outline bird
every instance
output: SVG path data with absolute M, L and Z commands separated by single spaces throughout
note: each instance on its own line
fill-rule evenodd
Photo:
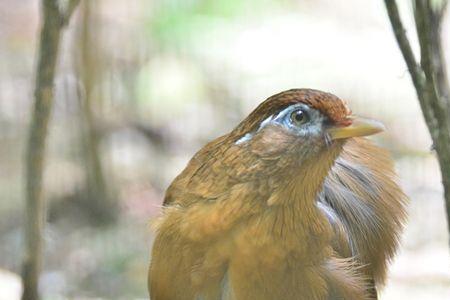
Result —
M 272 96 L 263 102 L 230 132 L 210 142 L 198 151 L 167 189 L 161 214 L 153 223 L 155 233 L 148 276 L 148 286 L 151 300 L 266 300 L 377 299 L 377 290 L 384 285 L 389 263 L 395 255 L 406 218 L 407 197 L 399 185 L 393 162 L 388 152 L 366 138 L 384 130 L 383 123 L 353 115 L 346 101 L 330 93 L 304 88 L 287 90 Z

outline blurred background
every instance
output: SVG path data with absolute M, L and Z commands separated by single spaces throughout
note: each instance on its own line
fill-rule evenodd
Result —
M 431 149 L 431 142 L 406 68 L 395 41 L 382 1 L 330 0 L 146 0 L 121 1 L 91 0 L 81 2 L 64 36 L 56 81 L 55 103 L 49 131 L 44 187 L 47 201 L 48 221 L 45 231 L 45 257 L 41 285 L 44 299 L 147 299 L 146 276 L 152 239 L 149 221 L 158 215 L 166 187 L 195 152 L 208 141 L 229 131 L 259 103 L 272 94 L 294 87 L 309 87 L 331 92 L 347 100 L 355 113 L 384 121 L 387 131 L 373 139 L 392 151 L 402 185 L 411 199 L 409 221 L 403 236 L 401 250 L 392 265 L 388 283 L 380 299 L 450 299 L 450 264 L 444 207 L 438 164 Z M 24 149 L 30 117 L 39 19 L 39 2 L 35 0 L 0 0 L 0 299 L 17 300 L 21 287 L 18 277 L 23 251 L 22 232 L 24 203 Z M 413 34 L 412 11 L 409 1 L 399 1 L 407 30 Z M 446 52 L 449 59 L 450 19 L 448 15 L 443 34 Z

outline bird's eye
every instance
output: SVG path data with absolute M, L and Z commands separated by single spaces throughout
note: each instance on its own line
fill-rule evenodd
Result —
M 291 123 L 296 126 L 302 125 L 309 121 L 309 117 L 307 113 L 303 110 L 301 109 L 297 109 L 291 113 L 290 118 Z

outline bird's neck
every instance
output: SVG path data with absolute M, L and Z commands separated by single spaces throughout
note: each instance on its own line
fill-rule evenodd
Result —
M 317 206 L 317 195 L 321 190 L 325 179 L 341 150 L 341 146 L 337 146 L 320 155 L 315 159 L 311 159 L 305 162 L 289 176 L 290 180 L 281 181 L 276 189 L 271 195 L 267 202 L 270 213 L 273 217 L 275 228 L 280 227 L 284 230 L 288 229 L 306 235 L 318 235 L 328 230 L 329 226 L 326 218 L 322 215 Z

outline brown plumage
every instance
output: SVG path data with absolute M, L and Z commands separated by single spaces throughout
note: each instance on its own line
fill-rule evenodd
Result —
M 391 160 L 386 152 L 360 136 L 372 134 L 382 130 L 379 124 L 355 119 L 345 103 L 334 95 L 310 89 L 294 89 L 272 96 L 259 106 L 231 132 L 209 143 L 198 152 L 167 190 L 162 217 L 158 221 L 149 274 L 149 287 L 152 300 L 175 299 L 237 299 L 369 299 L 377 297 L 375 287 L 383 284 L 386 274 L 386 264 L 394 255 L 405 214 L 405 197 L 396 182 Z

